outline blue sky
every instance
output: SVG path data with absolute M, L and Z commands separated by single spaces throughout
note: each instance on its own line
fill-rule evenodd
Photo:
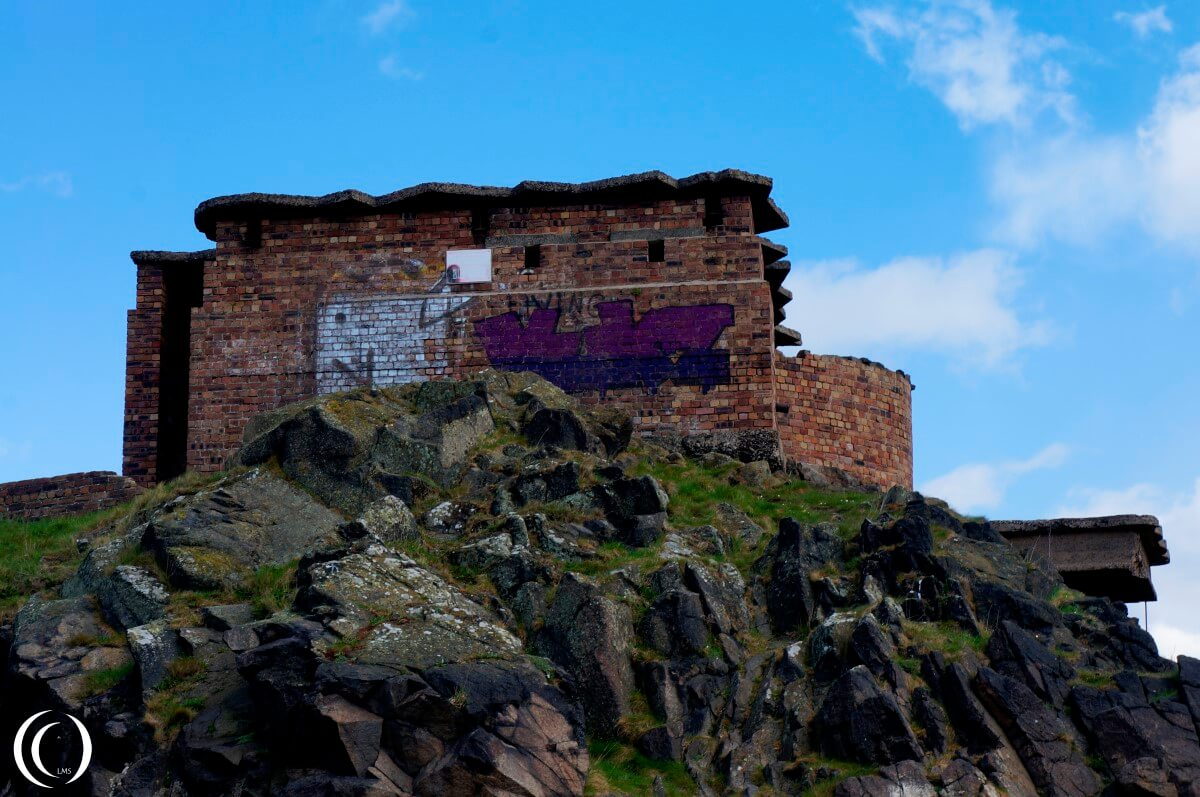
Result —
M 1126 511 L 1160 514 L 1175 561 L 1155 574 L 1161 599 L 1149 615 L 1165 654 L 1200 651 L 1200 624 L 1190 609 L 1199 602 L 1200 476 L 1200 367 L 1200 15 L 1194 3 L 984 1 L 751 3 L 731 14 L 728 3 L 434 3 L 421 0 L 312 2 L 0 4 L 0 236 L 7 254 L 0 266 L 0 480 L 119 466 L 125 311 L 133 305 L 132 248 L 196 249 L 210 245 L 191 224 L 191 211 L 204 197 L 246 191 L 321 193 L 351 187 L 377 194 L 429 179 L 505 185 L 525 179 L 583 180 L 656 168 L 677 175 L 730 166 L 768 174 L 793 225 L 771 236 L 790 247 L 794 268 L 788 321 L 815 351 L 870 356 L 913 373 L 917 483 L 967 511 L 1005 518 Z

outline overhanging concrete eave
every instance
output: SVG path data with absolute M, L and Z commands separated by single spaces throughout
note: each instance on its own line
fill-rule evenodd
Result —
M 1017 537 L 1060 536 L 1082 533 L 1124 532 L 1133 531 L 1139 535 L 1149 563 L 1152 567 L 1170 563 L 1170 556 L 1159 520 L 1155 516 L 1128 514 L 1086 518 L 1061 518 L 1037 520 L 1011 520 L 991 521 L 990 527 L 1007 538 Z
M 751 198 L 755 232 L 767 232 L 788 226 L 788 218 L 769 196 L 773 183 L 770 177 L 733 169 L 704 172 L 677 179 L 657 170 L 579 183 L 524 181 L 512 187 L 486 186 L 436 182 L 422 183 L 381 195 L 373 195 L 352 189 L 321 195 L 246 193 L 215 197 L 201 202 L 196 208 L 194 216 L 197 228 L 212 240 L 218 220 L 240 220 L 253 215 L 272 217 L 292 217 L 311 215 L 353 216 L 392 211 L 411 211 L 459 206 L 468 207 L 495 207 L 521 203 L 533 205 L 570 202 L 650 200 L 674 196 L 745 195 Z
M 140 250 L 130 251 L 130 258 L 137 265 L 156 265 L 163 266 L 175 264 L 182 264 L 199 263 L 214 260 L 216 256 L 216 248 L 203 249 L 205 250 L 189 251 Z

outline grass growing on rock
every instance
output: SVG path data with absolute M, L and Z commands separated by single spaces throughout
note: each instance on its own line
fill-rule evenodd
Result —
M 86 552 L 77 550 L 76 539 L 86 538 L 93 541 L 126 532 L 136 524 L 143 513 L 177 496 L 195 493 L 228 474 L 203 474 L 187 473 L 173 481 L 158 485 L 140 494 L 130 502 L 105 510 L 73 516 L 29 521 L 0 520 L 0 622 L 8 622 L 29 596 L 58 586 L 76 571 Z
M 842 536 L 848 539 L 858 532 L 863 520 L 877 511 L 878 495 L 863 492 L 821 489 L 797 479 L 782 480 L 762 487 L 729 483 L 729 476 L 739 466 L 735 463 L 710 467 L 691 460 L 672 462 L 643 459 L 632 470 L 633 475 L 651 475 L 663 485 L 670 497 L 669 517 L 675 527 L 685 527 L 715 524 L 717 503 L 730 503 L 770 533 L 784 517 L 792 517 L 802 523 L 836 522 Z
M 19 607 L 30 595 L 60 584 L 75 572 L 84 554 L 77 549 L 75 540 L 88 535 L 112 520 L 125 510 L 118 508 L 78 516 L 30 521 L 0 520 L 0 620 L 7 622 Z
M 253 571 L 243 584 L 234 591 L 235 596 L 239 601 L 250 603 L 257 618 L 261 619 L 290 607 L 295 596 L 298 559 L 284 564 L 262 566 Z
M 591 763 L 585 794 L 592 795 L 624 794 L 631 797 L 652 794 L 655 778 L 661 777 L 667 795 L 671 797 L 683 797 L 696 794 L 697 788 L 681 762 L 653 760 L 647 757 L 628 744 L 613 740 L 591 741 L 588 746 Z
M 132 661 L 115 667 L 92 671 L 86 674 L 83 689 L 85 696 L 91 696 L 101 694 L 112 689 L 133 674 L 135 666 Z
M 972 634 L 951 622 L 922 622 L 904 620 L 903 625 L 904 633 L 914 645 L 924 650 L 934 650 L 942 652 L 949 661 L 960 660 L 967 651 L 972 651 L 977 654 L 983 653 L 990 638 L 990 632 Z
M 184 656 L 171 661 L 167 666 L 168 675 L 153 695 L 146 700 L 145 717 L 148 724 L 153 728 L 156 739 L 161 743 L 168 743 L 183 725 L 191 721 L 205 706 L 204 697 L 200 693 L 206 668 L 204 662 L 194 657 Z
M 878 771 L 879 766 L 848 761 L 826 758 L 811 754 L 797 758 L 802 762 L 812 771 L 828 773 L 826 777 L 821 778 L 803 792 L 804 797 L 831 797 L 841 783 L 850 778 L 873 774 Z

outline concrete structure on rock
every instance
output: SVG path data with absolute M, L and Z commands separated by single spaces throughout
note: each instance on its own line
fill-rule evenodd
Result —
M 1117 515 L 1092 518 L 1067 518 L 1025 521 L 993 521 L 990 526 L 1015 546 L 1025 551 L 1035 551 L 1045 557 L 1058 569 L 1067 586 L 1090 595 L 1099 595 L 1125 602 L 1137 602 L 1157 600 L 1149 569 L 1169 563 L 1170 557 L 1158 518 L 1146 515 Z
M 786 217 L 770 198 L 771 180 L 736 170 L 676 179 L 654 172 L 580 184 L 525 182 L 511 189 L 428 183 L 378 197 L 350 191 L 319 197 L 246 194 L 211 199 L 196 208 L 195 223 L 217 246 L 194 253 L 137 252 L 137 306 L 129 315 L 124 473 L 146 485 L 192 470 L 222 469 L 250 417 L 296 399 L 367 384 L 387 385 L 441 377 L 457 378 L 486 367 L 536 372 L 586 402 L 609 402 L 630 410 L 641 433 L 778 432 L 784 458 L 838 468 L 871 485 L 912 485 L 911 384 L 907 375 L 865 360 L 809 354 L 787 357 L 776 346 L 799 344 L 799 335 L 781 326 L 789 294 L 781 285 L 789 269 L 783 248 L 760 236 L 787 225 Z

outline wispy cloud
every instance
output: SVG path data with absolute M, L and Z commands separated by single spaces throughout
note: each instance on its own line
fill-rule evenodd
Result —
M 415 17 L 415 13 L 406 0 L 387 0 L 378 5 L 369 13 L 361 19 L 372 34 L 378 35 L 394 27 L 401 27 L 409 23 Z
M 389 54 L 380 60 L 378 65 L 380 73 L 387 77 L 398 80 L 418 81 L 424 78 L 424 73 L 420 71 L 401 65 L 398 58 L 395 54 Z
M 1068 493 L 1067 500 L 1055 510 L 1059 515 L 1069 517 L 1084 517 L 1131 513 L 1153 514 L 1158 517 L 1164 529 L 1179 547 L 1200 554 L 1200 478 L 1196 478 L 1188 491 L 1177 493 L 1150 483 L 1139 483 L 1125 488 L 1111 489 L 1076 488 Z
M 1082 129 L 1059 137 L 1028 141 L 998 157 L 993 167 L 990 189 L 1000 211 L 997 234 L 1003 239 L 1021 246 L 1033 246 L 1048 238 L 1076 244 L 1096 244 L 1120 226 L 1137 226 L 1156 241 L 1200 256 L 1200 150 L 1195 143 L 1200 140 L 1200 44 L 1182 52 L 1176 71 L 1161 80 L 1152 110 L 1133 132 L 1105 137 Z
M 994 233 L 999 241 L 1020 247 L 1034 247 L 1049 239 L 1093 247 L 1121 228 L 1138 228 L 1154 241 L 1200 257 L 1200 148 L 1194 145 L 1200 138 L 1200 43 L 1181 52 L 1176 69 L 1161 80 L 1150 112 L 1134 128 L 1124 132 L 1095 133 L 1076 110 L 1078 101 L 1070 89 L 1071 74 L 1053 57 L 1070 46 L 1063 38 L 1020 29 L 1015 11 L 994 6 L 990 0 L 926 0 L 916 8 L 897 10 L 889 6 L 861 7 L 854 11 L 858 34 L 870 56 L 884 62 L 889 47 L 903 54 L 910 79 L 939 98 L 967 132 L 986 126 L 1003 128 L 1008 135 L 994 137 L 989 152 L 989 190 L 997 211 Z M 1164 5 L 1141 12 L 1119 12 L 1116 18 L 1141 36 L 1172 29 Z M 1056 124 L 1034 124 L 1052 119 Z
M 1133 12 L 1121 11 L 1114 14 L 1114 20 L 1131 28 L 1137 37 L 1144 39 L 1154 33 L 1172 33 L 1173 25 L 1166 13 L 1165 4 L 1139 12 Z
M 804 319 L 807 346 L 822 353 L 886 353 L 904 349 L 940 352 L 963 366 L 989 368 L 1006 367 L 1020 349 L 1048 344 L 1054 335 L 1049 322 L 1021 318 L 1013 303 L 1023 278 L 1012 254 L 986 248 L 949 257 L 901 257 L 874 268 L 865 268 L 852 259 L 796 264 L 785 285 L 796 295 L 787 313 Z
M 980 125 L 997 124 L 1025 127 L 1047 110 L 1068 123 L 1075 119 L 1075 99 L 1067 89 L 1071 78 L 1067 70 L 1049 56 L 1067 45 L 1063 39 L 1038 33 L 1025 33 L 1019 28 L 1015 11 L 994 8 L 989 0 L 930 0 L 919 7 L 899 10 L 887 5 L 855 8 L 856 32 L 871 57 L 883 63 L 888 49 L 894 46 L 905 58 L 910 80 L 933 92 L 957 118 L 961 127 L 968 130 Z
M 1027 459 L 988 463 L 976 463 L 962 465 L 945 474 L 920 485 L 921 493 L 944 499 L 961 511 L 972 512 L 994 509 L 1002 504 L 1009 488 L 1017 479 L 1032 472 L 1061 466 L 1069 458 L 1070 450 L 1064 443 L 1052 443 Z
M 62 171 L 54 171 L 36 175 L 26 176 L 12 182 L 0 182 L 0 192 L 13 193 L 29 190 L 43 191 L 59 197 L 69 197 L 73 195 L 73 184 L 69 174 Z

